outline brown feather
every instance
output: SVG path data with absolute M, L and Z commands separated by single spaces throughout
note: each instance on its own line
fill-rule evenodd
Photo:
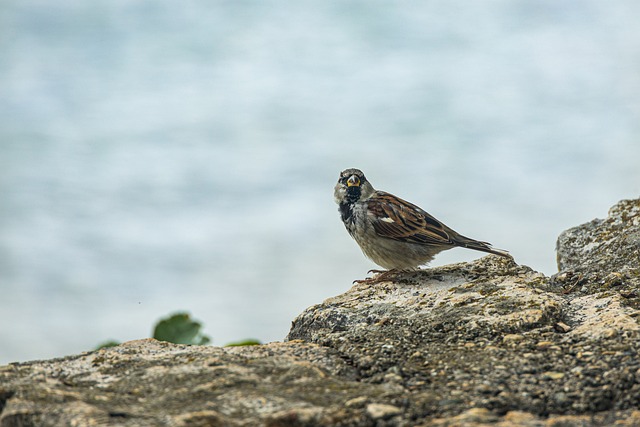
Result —
M 379 236 L 401 241 L 420 244 L 431 244 L 449 246 L 456 245 L 451 236 L 457 234 L 439 221 L 417 206 L 411 203 L 385 192 L 378 191 L 368 201 L 368 209 L 371 214 L 374 229 Z
M 444 224 L 419 207 L 398 197 L 382 191 L 377 191 L 367 202 L 374 229 L 377 235 L 387 238 L 404 242 L 425 245 L 452 246 L 458 246 L 499 255 L 508 258 L 513 258 L 507 251 L 492 248 L 490 243 L 475 240 L 461 235 Z

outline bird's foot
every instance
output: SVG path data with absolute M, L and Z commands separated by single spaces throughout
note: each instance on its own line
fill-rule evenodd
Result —
M 401 270 L 393 269 L 389 270 L 371 270 L 367 273 L 371 273 L 375 274 L 375 276 L 360 280 L 354 280 L 353 283 L 362 284 L 372 284 L 384 281 L 389 279 L 395 276 L 399 273 L 401 273 Z

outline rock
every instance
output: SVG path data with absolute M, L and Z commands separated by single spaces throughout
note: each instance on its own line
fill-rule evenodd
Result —
M 413 395 L 403 414 L 418 417 L 423 414 L 469 425 L 494 422 L 476 415 L 486 413 L 507 425 L 515 425 L 500 417 L 507 413 L 527 413 L 536 419 L 536 426 L 549 414 L 588 413 L 633 407 L 640 397 L 640 389 L 633 379 L 640 364 L 633 356 L 638 350 L 637 310 L 594 295 L 585 296 L 566 294 L 549 279 L 530 269 L 490 255 L 473 263 L 452 265 L 418 272 L 407 273 L 394 282 L 355 285 L 350 291 L 306 310 L 293 323 L 288 339 L 299 339 L 335 349 L 356 369 L 361 381 L 375 384 L 384 383 L 390 369 L 402 377 L 402 386 Z M 591 375 L 568 374 L 576 367 L 583 367 L 586 362 Z M 617 403 L 614 396 L 626 395 L 625 403 Z
M 266 345 L 228 348 L 176 345 L 148 339 L 125 343 L 119 346 L 65 358 L 8 365 L 0 369 L 0 426 L 57 426 L 66 425 L 171 426 L 216 425 L 225 426 L 266 424 L 273 425 L 321 425 L 364 416 L 364 408 L 344 408 L 343 402 L 365 396 L 375 399 L 389 394 L 384 386 L 357 382 L 354 371 L 331 349 L 303 343 L 272 343 Z
M 485 426 L 638 425 L 640 421 L 639 258 L 640 200 L 624 201 L 612 208 L 607 219 L 594 221 L 562 233 L 558 241 L 559 274 L 548 277 L 503 258 L 488 256 L 476 261 L 395 275 L 392 281 L 355 285 L 347 292 L 303 311 L 293 322 L 286 342 L 244 347 L 183 346 L 149 340 L 132 341 L 119 346 L 53 360 L 18 363 L 0 367 L 0 426 L 116 425 L 123 426 L 374 426 Z
M 626 271 L 640 268 L 640 199 L 621 201 L 609 210 L 609 216 L 605 219 L 596 219 L 588 223 L 564 231 L 559 237 L 557 243 L 557 252 L 558 270 L 563 271 L 569 271 L 586 273 L 595 272 L 606 275 L 610 273 Z
M 503 336 L 503 342 L 519 342 L 524 340 L 526 338 L 522 335 L 518 334 L 507 334 Z
M 570 326 L 563 322 L 559 322 L 555 324 L 554 327 L 557 332 L 560 332 L 565 333 L 570 331 L 571 329 L 571 327 Z
M 445 420 L 439 419 L 434 420 L 429 424 L 436 426 L 465 425 L 493 425 L 500 419 L 490 411 L 484 408 L 472 408 L 458 415 Z
M 561 286 L 568 292 L 579 292 L 585 294 L 608 292 L 612 295 L 618 295 L 625 300 L 624 304 L 638 308 L 640 307 L 640 199 L 621 201 L 609 210 L 609 216 L 605 219 L 596 219 L 588 223 L 564 231 L 559 237 L 557 243 L 557 259 L 560 272 L 552 278 L 554 283 Z
M 541 376 L 542 379 L 554 380 L 558 380 L 563 379 L 565 375 L 563 372 L 558 372 L 551 371 L 547 372 L 544 372 Z
M 384 419 L 392 417 L 397 415 L 401 413 L 401 409 L 395 406 L 386 404 L 373 403 L 366 406 L 366 411 L 367 415 L 374 420 Z

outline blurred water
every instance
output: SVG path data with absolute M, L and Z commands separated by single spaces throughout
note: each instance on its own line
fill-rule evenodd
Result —
M 331 194 L 340 169 L 360 166 L 375 186 L 412 200 L 460 232 L 510 250 L 518 261 L 551 275 L 555 270 L 554 240 L 563 229 L 604 215 L 612 203 L 640 195 L 640 26 L 640 3 L 631 0 L 606 3 L 596 1 L 372 2 L 257 2 L 79 1 L 54 2 L 5 0 L 0 6 L 0 362 L 49 357 L 87 350 L 109 338 L 121 340 L 148 337 L 156 319 L 176 310 L 189 310 L 218 345 L 251 336 L 266 341 L 283 339 L 294 316 L 308 306 L 346 290 L 373 265 L 362 256 L 341 225 Z M 481 254 L 455 249 L 439 256 L 433 265 L 475 259 Z

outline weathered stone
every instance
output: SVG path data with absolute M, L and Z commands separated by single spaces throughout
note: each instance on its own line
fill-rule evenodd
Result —
M 640 200 L 619 202 L 606 220 L 596 220 L 563 233 L 558 242 L 559 273 L 550 278 L 500 257 L 489 256 L 473 262 L 393 275 L 393 281 L 357 284 L 345 293 L 306 310 L 295 319 L 286 342 L 258 346 L 226 348 L 176 345 L 149 340 L 133 341 L 120 346 L 54 360 L 19 363 L 0 367 L 0 427 L 77 425 L 160 426 L 486 426 L 553 426 L 640 425 L 640 359 L 639 294 Z
M 519 342 L 524 340 L 525 338 L 523 335 L 519 334 L 507 334 L 503 336 L 503 342 Z
M 363 409 L 343 410 L 343 402 L 365 395 L 374 400 L 390 394 L 383 386 L 354 381 L 355 374 L 334 351 L 311 344 L 297 343 L 273 343 L 261 346 L 237 347 L 226 348 L 176 345 L 149 339 L 129 342 L 119 346 L 66 358 L 9 365 L 0 371 L 0 426 L 46 426 L 108 424 L 127 426 L 211 425 L 253 425 L 257 419 L 275 425 L 302 425 L 313 422 L 338 421 L 364 413 Z
M 611 273 L 640 268 L 640 199 L 621 201 L 609 210 L 609 216 L 605 219 L 596 219 L 588 223 L 566 230 L 558 237 L 557 250 L 558 270 L 563 271 L 580 271 L 584 273 L 597 272 L 605 277 Z
M 565 292 L 588 294 L 597 293 L 620 296 L 626 305 L 640 309 L 640 199 L 621 201 L 609 210 L 609 216 L 605 219 L 596 219 L 588 223 L 564 231 L 559 237 L 557 243 L 557 259 L 560 272 L 552 278 L 554 284 L 562 286 Z
M 366 406 L 366 411 L 367 415 L 374 420 L 385 419 L 398 415 L 402 412 L 401 409 L 395 406 L 386 404 L 373 403 Z

